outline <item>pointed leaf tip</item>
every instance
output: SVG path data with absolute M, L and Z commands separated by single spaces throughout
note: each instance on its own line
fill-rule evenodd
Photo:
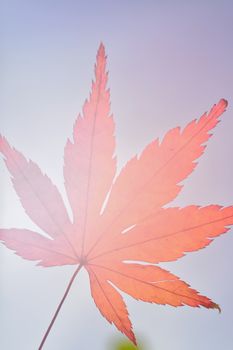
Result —
M 105 55 L 105 47 L 102 41 L 99 46 L 97 56 L 99 56 L 104 57 Z
M 3 153 L 4 151 L 4 150 L 6 143 L 9 147 L 9 145 L 5 137 L 0 134 L 0 152 Z
M 212 308 L 215 309 L 217 309 L 219 313 L 221 313 L 221 309 L 219 305 L 217 303 L 213 303 L 213 304 Z
M 226 99 L 222 98 L 221 98 L 219 102 L 220 105 L 221 103 L 224 107 L 224 109 L 227 108 L 228 104 L 228 101 Z

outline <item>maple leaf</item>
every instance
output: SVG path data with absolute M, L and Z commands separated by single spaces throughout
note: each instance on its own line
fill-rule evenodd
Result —
M 73 139 L 66 142 L 64 157 L 64 172 L 65 186 L 73 216 L 71 221 L 58 190 L 47 175 L 43 174 L 37 165 L 10 146 L 4 137 L 0 137 L 0 151 L 4 155 L 6 165 L 12 177 L 13 185 L 27 214 L 48 236 L 44 236 L 30 230 L 13 228 L 0 230 L 0 239 L 6 246 L 25 259 L 38 261 L 38 265 L 46 267 L 62 265 L 78 265 L 39 348 L 42 348 L 60 309 L 78 272 L 82 267 L 87 270 L 90 278 L 91 293 L 96 305 L 104 317 L 121 331 L 136 345 L 136 341 L 124 301 L 118 290 L 144 301 L 175 306 L 188 305 L 194 307 L 219 308 L 217 304 L 199 293 L 177 277 L 156 265 L 160 262 L 176 260 L 189 252 L 203 248 L 211 243 L 213 239 L 228 230 L 228 226 L 233 224 L 233 207 L 223 207 L 215 205 L 200 207 L 192 205 L 184 208 L 173 207 L 169 208 L 163 207 L 177 196 L 181 189 L 180 183 L 195 169 L 197 159 L 204 152 L 205 144 L 210 136 L 210 130 L 214 128 L 228 104 L 223 98 L 198 120 L 194 120 L 183 129 L 177 128 L 170 130 L 161 141 L 155 140 L 147 146 L 140 155 L 132 158 L 116 177 L 116 159 L 114 155 L 115 143 L 113 118 L 110 114 L 110 96 L 107 86 L 106 58 L 103 43 L 98 51 L 95 69 L 95 80 L 92 84 L 92 91 L 74 125 Z

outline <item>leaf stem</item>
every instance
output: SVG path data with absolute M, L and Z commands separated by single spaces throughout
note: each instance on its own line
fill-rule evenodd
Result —
M 61 300 L 50 323 L 44 336 L 39 346 L 38 350 L 42 350 L 45 342 L 50 332 L 57 317 L 64 302 L 67 296 L 74 281 L 78 273 L 82 267 L 83 266 L 81 263 L 75 271 L 71 279 Z

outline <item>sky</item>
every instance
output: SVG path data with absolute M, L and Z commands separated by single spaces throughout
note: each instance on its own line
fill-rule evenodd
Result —
M 139 153 L 152 140 L 158 137 L 162 138 L 166 131 L 176 126 L 184 127 L 189 121 L 200 116 L 222 97 L 228 99 L 229 105 L 194 173 L 184 183 L 184 189 L 172 205 L 184 206 L 190 204 L 206 205 L 211 204 L 231 205 L 233 201 L 232 179 L 233 175 L 232 157 L 233 141 L 233 48 L 231 44 L 233 31 L 233 1 L 148 1 L 50 0 L 46 1 L 12 0 L 1 0 L 0 5 L 0 46 L 1 50 L 0 69 L 1 76 L 0 111 L 1 134 L 5 135 L 14 146 L 39 164 L 40 168 L 50 176 L 59 188 L 67 205 L 62 173 L 63 161 L 63 150 L 66 140 L 71 134 L 74 121 L 90 91 L 96 52 L 101 41 L 105 44 L 108 57 L 109 83 L 111 94 L 111 108 L 116 124 L 118 171 L 135 153 Z M 178 261 L 161 265 L 185 280 L 193 287 L 220 304 L 222 312 L 184 307 L 175 308 L 142 303 L 124 295 L 137 336 L 145 343 L 146 350 L 209 350 L 232 350 L 233 292 L 232 262 L 233 239 L 232 230 L 219 238 L 207 248 L 188 255 Z M 34 263 L 22 259 L 1 245 L 0 250 L 0 302 L 1 306 L 0 321 L 1 329 L 0 348 L 4 350 L 31 350 L 37 348 L 73 272 L 74 267 L 45 268 L 35 267 Z M 109 342 L 119 333 L 99 313 L 91 297 L 86 274 L 82 271 L 76 280 L 46 343 L 44 350 L 71 350 L 84 349 L 107 350 Z M 26 215 L 14 190 L 2 160 L 0 166 L 1 195 L 0 200 L 0 228 L 20 227 L 39 231 Z

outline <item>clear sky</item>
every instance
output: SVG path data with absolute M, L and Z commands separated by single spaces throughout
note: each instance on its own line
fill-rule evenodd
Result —
M 207 204 L 233 205 L 232 167 L 233 140 L 233 44 L 233 2 L 229 0 L 183 1 L 139 1 L 41 0 L 2 0 L 0 5 L 1 91 L 0 97 L 1 131 L 13 145 L 39 164 L 58 186 L 66 200 L 62 177 L 63 149 L 67 137 L 71 135 L 73 123 L 90 89 L 96 52 L 100 42 L 104 42 L 108 56 L 108 68 L 110 72 L 111 105 L 116 123 L 118 169 L 134 154 L 141 151 L 147 143 L 158 136 L 162 137 L 167 130 L 178 125 L 184 126 L 192 119 L 198 117 L 222 97 L 228 99 L 230 105 L 221 122 L 217 127 L 205 153 L 193 175 L 186 182 L 182 193 L 172 205 Z M 233 279 L 232 275 L 233 257 L 233 234 L 232 230 L 204 250 L 191 254 L 176 262 L 162 265 L 182 278 L 203 294 L 208 296 L 221 305 L 222 314 L 204 309 L 178 308 L 165 307 L 139 302 L 125 296 L 136 334 L 146 342 L 148 350 L 231 350 L 233 342 L 232 326 L 233 322 Z M 1 327 L 0 348 L 4 350 L 32 350 L 36 349 L 75 267 L 48 268 L 36 268 L 33 263 L 21 259 L 2 246 L 0 250 L 0 300 L 1 306 L 0 321 Z M 76 281 L 46 344 L 45 350 L 107 350 L 110 339 L 118 333 L 102 317 L 91 299 L 87 277 L 84 272 Z M 0 167 L 1 180 L 0 213 L 1 227 L 22 227 L 38 230 L 24 212 L 10 182 L 8 174 L 1 160 Z

